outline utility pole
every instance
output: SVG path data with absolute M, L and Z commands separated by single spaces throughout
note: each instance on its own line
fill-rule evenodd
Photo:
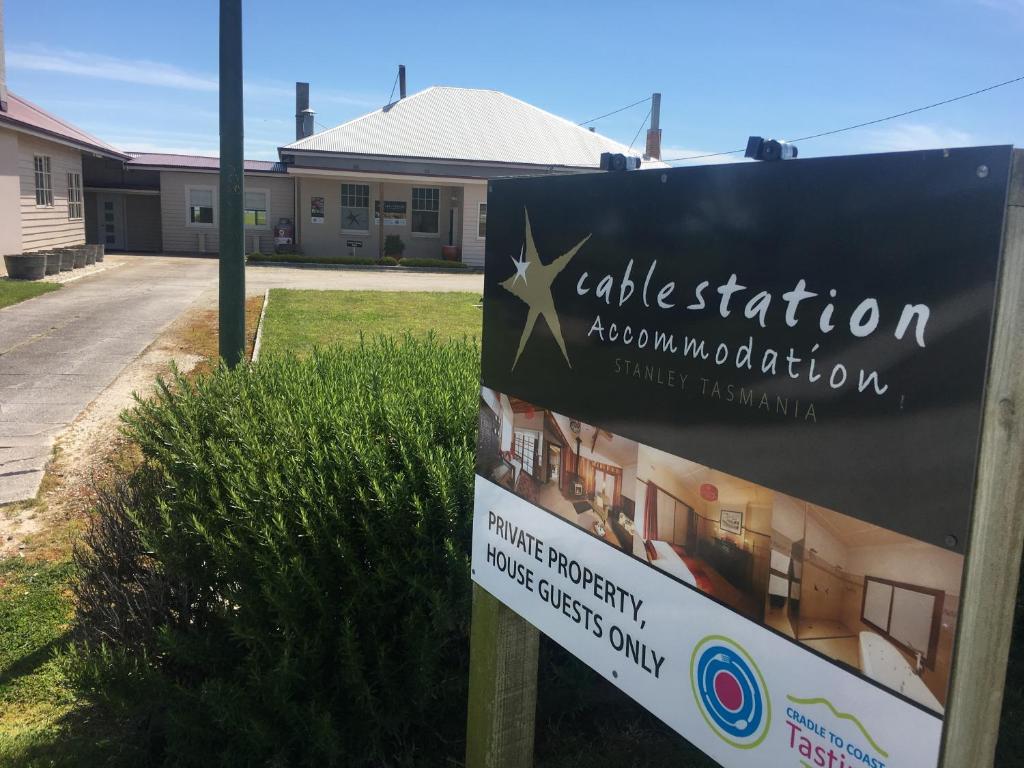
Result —
M 245 351 L 245 296 L 243 124 L 242 0 L 220 0 L 219 93 L 220 152 L 219 249 L 219 353 L 229 367 L 234 368 L 243 359 Z

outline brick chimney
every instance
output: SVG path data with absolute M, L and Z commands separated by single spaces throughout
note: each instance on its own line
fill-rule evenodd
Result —
M 7 112 L 7 99 L 6 76 L 5 62 L 4 39 L 3 6 L 3 0 L 0 0 L 0 111 Z
M 661 93 L 652 93 L 652 99 L 651 116 L 650 127 L 647 133 L 646 142 L 645 156 L 651 158 L 661 160 L 661 140 L 660 117 Z
M 314 134 L 314 122 L 315 112 L 309 108 L 309 83 L 301 82 L 296 82 L 296 140 L 300 140 Z

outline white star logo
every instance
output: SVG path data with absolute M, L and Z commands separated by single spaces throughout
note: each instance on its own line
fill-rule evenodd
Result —
M 524 256 L 525 244 L 521 251 L 518 261 L 515 257 L 509 257 L 511 258 L 516 269 L 516 273 L 513 278 L 513 285 L 521 277 L 525 285 L 527 283 L 526 274 L 526 270 L 530 265 L 530 261 L 525 261 L 523 257 Z
M 514 370 L 538 319 L 543 317 L 552 333 L 567 363 L 571 367 L 552 293 L 552 282 L 592 235 L 587 235 L 568 251 L 555 258 L 551 263 L 545 264 L 541 261 L 532 233 L 528 213 L 524 209 L 525 229 L 525 242 L 518 260 L 511 256 L 516 269 L 516 274 L 499 284 L 528 305 L 529 309 L 512 368 Z M 533 285 L 528 284 L 526 278 L 526 270 L 534 261 L 539 265 L 534 273 L 535 281 Z M 521 276 L 523 281 L 523 286 L 516 285 Z M 529 258 L 524 260 L 524 253 L 529 253 Z

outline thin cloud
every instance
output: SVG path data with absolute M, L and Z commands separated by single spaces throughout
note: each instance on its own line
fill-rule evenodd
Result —
M 218 93 L 218 77 L 209 73 L 188 71 L 174 65 L 142 59 L 130 59 L 89 52 L 50 48 L 41 44 L 23 48 L 13 48 L 7 52 L 7 66 L 12 70 L 58 73 L 68 75 L 203 93 Z M 244 92 L 249 98 L 287 101 L 294 97 L 294 86 L 275 82 L 244 82 Z M 375 102 L 365 95 L 326 90 L 315 95 L 321 102 L 353 106 L 376 106 Z
M 218 88 L 217 80 L 207 75 L 189 72 L 175 66 L 146 60 L 123 59 L 100 54 L 63 50 L 52 50 L 41 47 L 26 49 L 11 49 L 7 55 L 7 66 L 13 70 L 52 72 L 129 83 L 148 85 L 173 89 L 206 92 L 216 92 Z
M 979 143 L 969 132 L 953 128 L 919 123 L 903 123 L 875 129 L 865 129 L 864 140 L 859 142 L 858 151 L 875 152 L 889 152 L 969 146 Z
M 1007 13 L 1018 17 L 1024 20 L 1024 0 L 976 0 L 977 4 L 991 10 Z

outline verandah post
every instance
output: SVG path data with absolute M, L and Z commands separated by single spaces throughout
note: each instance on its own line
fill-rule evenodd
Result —
M 466 768 L 529 768 L 533 765 L 534 734 L 536 710 L 539 631 L 475 583 L 473 593 L 467 733 Z

